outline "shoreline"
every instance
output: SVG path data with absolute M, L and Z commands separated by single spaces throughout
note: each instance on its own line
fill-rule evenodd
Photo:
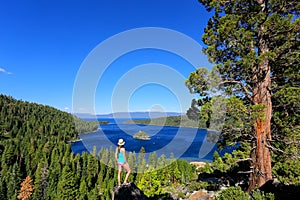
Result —
M 78 139 L 75 139 L 67 141 L 68 143 L 72 143 L 81 142 L 83 140 L 80 138 L 76 138 Z

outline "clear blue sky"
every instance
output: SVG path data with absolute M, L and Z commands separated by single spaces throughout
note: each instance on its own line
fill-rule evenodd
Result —
M 197 0 L 90 0 L 86 1 L 82 0 L 0 0 L 0 93 L 22 100 L 52 106 L 61 110 L 72 112 L 72 98 L 75 80 L 82 63 L 93 49 L 102 42 L 119 33 L 132 29 L 146 27 L 160 27 L 174 30 L 189 36 L 202 45 L 201 37 L 210 15 Z M 175 92 L 166 85 L 160 85 L 155 82 L 143 85 L 130 92 L 130 98 L 124 100 L 113 92 L 119 82 L 131 69 L 147 63 L 159 63 L 167 66 L 175 70 L 186 79 L 196 66 L 191 66 L 183 59 L 171 53 L 153 49 L 146 49 L 139 51 L 132 52 L 115 60 L 103 75 L 100 80 L 95 93 L 95 113 L 109 113 L 113 111 L 140 111 L 161 109 L 165 111 L 172 111 L 181 112 L 186 110 L 190 102 L 185 105 L 178 106 L 178 100 Z M 203 66 L 207 65 L 207 59 L 203 56 Z M 119 106 L 112 107 L 112 103 Z M 167 74 L 159 74 L 167 77 Z

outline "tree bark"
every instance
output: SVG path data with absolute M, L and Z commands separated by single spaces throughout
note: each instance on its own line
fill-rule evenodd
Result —
M 257 118 L 254 125 L 254 129 L 256 138 L 252 143 L 252 149 L 251 155 L 252 161 L 251 166 L 252 172 L 250 175 L 248 192 L 249 192 L 256 188 L 261 186 L 268 181 L 272 179 L 271 154 L 270 149 L 266 146 L 268 146 L 271 139 L 271 128 L 272 106 L 270 89 L 271 87 L 271 71 L 269 63 L 267 57 L 264 57 L 254 70 L 257 72 L 253 77 L 254 84 L 253 91 L 253 100 L 254 104 L 260 104 L 266 107 L 262 110 L 263 114 L 263 118 Z M 265 27 L 261 26 L 260 31 L 258 35 L 258 54 L 261 55 L 269 51 L 269 49 L 266 38 L 262 34 Z

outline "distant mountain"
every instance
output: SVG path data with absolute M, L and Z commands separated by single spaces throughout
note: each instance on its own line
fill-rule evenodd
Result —
M 94 115 L 89 113 L 74 113 L 72 114 L 79 118 L 84 119 L 90 119 L 98 117 Z
M 163 117 L 174 116 L 178 116 L 182 115 L 182 113 L 172 112 L 115 112 L 117 113 L 105 114 L 97 115 L 97 118 L 156 118 Z

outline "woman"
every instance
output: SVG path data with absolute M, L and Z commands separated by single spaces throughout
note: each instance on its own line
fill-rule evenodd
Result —
M 126 155 L 126 151 L 124 147 L 125 141 L 123 139 L 119 139 L 118 143 L 118 147 L 116 148 L 115 157 L 116 161 L 117 159 L 118 165 L 118 184 L 120 187 L 121 183 L 121 178 L 122 168 L 124 168 L 127 172 L 127 173 L 124 180 L 124 184 L 127 184 L 127 182 L 129 175 L 131 171 L 131 170 L 128 163 L 127 164 Z

